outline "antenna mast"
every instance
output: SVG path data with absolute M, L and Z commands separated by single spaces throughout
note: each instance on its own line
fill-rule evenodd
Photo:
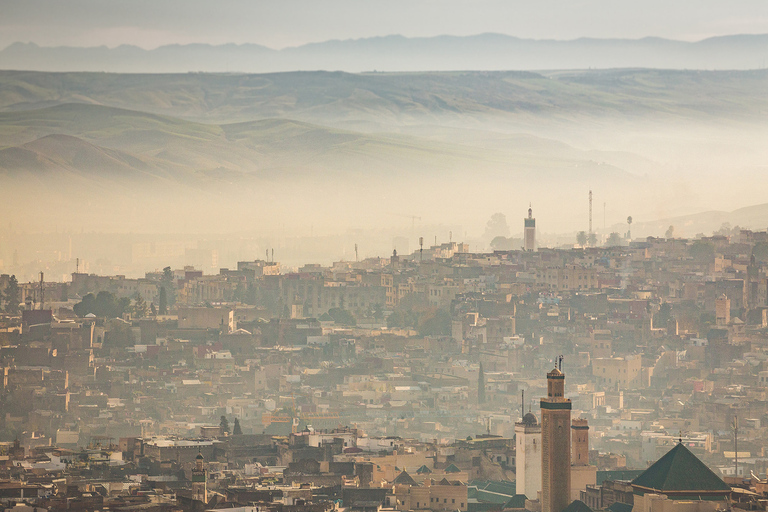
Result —
M 40 275 L 40 310 L 43 310 L 44 304 L 44 274 L 41 270 Z
M 735 466 L 735 477 L 738 478 L 738 416 L 734 415 L 733 423 L 734 439 L 734 444 Z
M 592 192 L 593 191 L 589 190 L 589 235 L 592 235 L 593 231 L 592 224 Z

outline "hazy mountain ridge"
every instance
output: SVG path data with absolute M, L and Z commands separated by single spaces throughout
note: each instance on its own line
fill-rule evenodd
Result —
M 128 45 L 114 47 L 41 47 L 31 43 L 15 43 L 0 51 L 0 68 L 18 70 L 140 72 L 157 73 L 198 71 L 259 73 L 302 70 L 385 71 L 472 70 L 528 70 L 639 67 L 674 69 L 764 69 L 768 63 L 768 35 L 738 35 L 714 37 L 695 42 L 689 42 L 650 37 L 639 39 L 603 39 L 583 38 L 571 40 L 522 39 L 512 36 L 491 33 L 471 36 L 442 36 L 409 38 L 397 35 L 350 40 L 333 40 L 277 50 L 255 44 L 210 44 L 167 45 L 150 50 Z
M 486 72 L 362 74 L 307 72 L 252 75 L 184 74 L 143 75 L 98 73 L 47 73 L 16 71 L 0 71 L 0 111 L 38 109 L 63 103 L 91 103 L 220 124 L 267 118 L 288 118 L 364 131 L 392 131 L 410 124 L 454 125 L 463 129 L 487 129 L 489 117 L 496 122 L 510 120 L 529 127 L 541 118 L 551 122 L 622 116 L 704 120 L 731 119 L 762 122 L 768 112 L 768 70 L 719 72 L 644 70 L 621 70 L 535 73 L 525 72 Z

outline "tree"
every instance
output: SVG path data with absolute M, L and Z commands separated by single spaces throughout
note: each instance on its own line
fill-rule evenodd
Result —
M 447 335 L 451 333 L 451 317 L 449 311 L 442 309 L 433 308 L 424 312 L 419 318 L 417 323 L 417 327 L 420 335 L 425 336 L 434 336 Z
M 383 319 L 384 313 L 382 304 L 378 303 L 375 303 L 371 308 L 371 315 L 374 319 L 379 320 Z
M 669 321 L 672 316 L 672 306 L 669 302 L 665 302 L 660 305 L 659 311 L 654 315 L 653 323 L 654 327 L 666 327 Z
M 242 435 L 242 431 L 240 423 L 238 418 L 235 418 L 234 422 L 233 431 L 233 435 Z
M 12 275 L 10 278 L 2 297 L 5 302 L 5 312 L 11 315 L 17 315 L 20 309 L 19 305 L 21 298 L 20 290 L 16 276 Z
M 689 253 L 694 260 L 703 263 L 708 262 L 713 260 L 715 255 L 715 251 L 714 246 L 710 243 L 700 240 L 695 242 L 690 246 Z
M 612 232 L 609 236 L 606 242 L 606 246 L 609 247 L 621 246 L 622 244 L 622 240 L 620 235 L 616 232 Z
M 670 239 L 674 237 L 674 226 L 672 225 L 670 225 L 665 234 L 665 238 Z
M 168 313 L 167 292 L 165 286 L 161 286 L 159 294 L 159 315 L 167 315 Z
M 148 307 L 146 302 L 141 295 L 137 293 L 137 294 L 132 307 L 132 314 L 134 318 L 143 318 L 147 315 Z
M 514 250 L 513 239 L 502 236 L 496 236 L 491 240 L 490 244 L 491 248 L 495 251 L 503 251 Z
M 593 247 L 597 245 L 597 237 L 595 233 L 590 233 L 588 236 L 588 244 Z
M 754 256 L 757 261 L 763 262 L 768 261 L 768 242 L 759 242 L 754 245 L 752 252 L 753 257 Z
M 226 416 L 222 415 L 220 418 L 220 435 L 226 435 L 230 433 L 229 424 L 228 420 L 227 420 Z
M 157 316 L 157 310 L 154 304 L 155 303 L 150 303 L 150 312 L 151 316 Z
M 96 295 L 89 293 L 82 298 L 81 302 L 75 305 L 73 309 L 78 316 L 83 317 L 91 313 L 98 317 L 113 318 L 120 317 L 130 308 L 130 300 L 126 297 L 118 299 L 110 292 L 106 291 L 101 291 Z
M 505 215 L 501 213 L 494 213 L 486 225 L 484 237 L 487 240 L 492 240 L 498 236 L 509 237 L 510 231 Z
M 577 234 L 577 244 L 583 247 L 586 245 L 588 238 L 587 233 L 584 231 L 579 231 Z
M 330 308 L 328 313 L 335 323 L 343 325 L 351 326 L 355 326 L 357 322 L 356 318 L 348 310 L 340 308 Z
M 168 266 L 163 269 L 162 286 L 166 288 L 167 299 L 167 306 L 172 306 L 175 302 L 176 299 L 175 294 L 174 278 L 173 273 L 170 266 Z

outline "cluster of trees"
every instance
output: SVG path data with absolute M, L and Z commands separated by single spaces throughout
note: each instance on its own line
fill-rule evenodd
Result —
M 81 317 L 91 314 L 100 317 L 105 317 L 109 318 L 120 317 L 126 312 L 131 305 L 130 299 L 124 297 L 119 299 L 114 296 L 111 292 L 105 291 L 101 291 L 96 295 L 89 293 L 83 297 L 81 301 L 73 307 L 74 312 Z
M 449 335 L 451 332 L 451 317 L 449 311 L 435 307 L 425 305 L 414 296 L 412 295 L 404 298 L 399 305 L 387 319 L 387 325 L 391 328 L 412 328 L 417 330 L 421 336 L 436 335 Z
M 9 280 L 8 284 L 5 289 L 0 295 L 0 304 L 3 304 L 3 311 L 10 315 L 17 315 L 20 309 L 21 295 L 21 291 L 16 276 L 12 275 Z
M 595 233 L 589 233 L 589 234 L 585 231 L 579 231 L 577 234 L 577 244 L 583 247 L 588 244 L 593 247 L 597 245 L 597 237 Z
M 74 313 L 81 317 L 92 314 L 98 317 L 103 317 L 110 318 L 121 317 L 125 313 L 129 313 L 135 318 L 143 318 L 152 313 L 153 315 L 157 314 L 154 304 L 148 304 L 142 296 L 138 293 L 133 301 L 126 297 L 118 298 L 109 291 L 101 291 L 97 294 L 89 293 L 85 295 L 81 301 L 73 307 Z
M 223 414 L 220 418 L 220 423 L 219 427 L 221 435 L 228 435 L 230 432 L 229 421 Z M 232 432 L 233 435 L 242 435 L 242 430 L 238 418 L 235 418 L 233 427 Z

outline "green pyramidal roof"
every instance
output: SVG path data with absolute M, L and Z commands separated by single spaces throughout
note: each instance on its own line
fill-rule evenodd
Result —
M 672 449 L 631 482 L 636 491 L 643 493 L 647 491 L 657 491 L 666 494 L 674 494 L 679 493 L 688 494 L 698 493 L 703 494 L 712 493 L 721 494 L 730 492 L 730 487 L 701 461 L 686 447 L 681 442 Z
M 590 507 L 580 500 L 575 500 L 568 505 L 562 512 L 593 512 Z
M 414 481 L 414 480 L 404 469 L 393 481 L 394 484 L 402 484 L 414 486 L 418 486 L 418 483 Z

